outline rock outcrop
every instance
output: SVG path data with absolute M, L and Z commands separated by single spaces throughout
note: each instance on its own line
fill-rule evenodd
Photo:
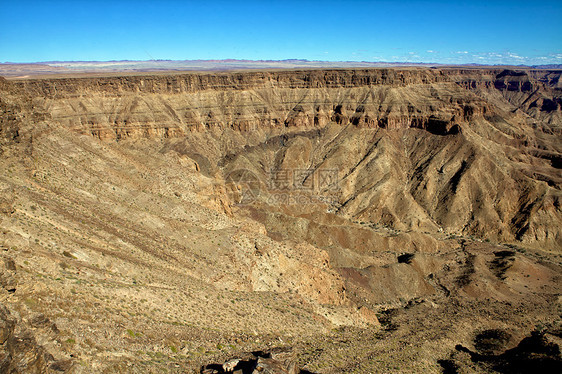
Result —
M 243 373 L 256 374 L 260 373 L 265 374 L 288 374 L 311 373 L 311 372 L 299 370 L 296 364 L 296 357 L 290 348 L 275 348 L 265 351 L 258 351 L 247 354 L 242 358 L 231 359 L 222 364 L 209 364 L 200 369 L 202 374 L 215 374 L 226 373 L 241 374 Z
M 55 360 L 53 356 L 42 346 L 38 344 L 32 332 L 28 329 L 21 327 L 17 320 L 3 304 L 0 304 L 0 372 L 5 373 L 23 374 L 40 373 L 68 373 L 72 372 L 73 362 L 70 360 Z

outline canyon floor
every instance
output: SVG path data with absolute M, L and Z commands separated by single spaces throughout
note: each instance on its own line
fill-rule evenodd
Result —
M 551 70 L 383 68 L 150 74 L 0 80 L 0 371 L 10 373 L 162 373 L 220 373 L 232 358 L 234 372 L 311 373 L 490 373 L 560 372 L 562 335 L 562 71 Z

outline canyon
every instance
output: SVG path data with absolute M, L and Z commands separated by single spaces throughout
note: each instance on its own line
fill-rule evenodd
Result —
M 396 68 L 144 73 L 97 76 L 80 74 L 0 80 L 0 241 L 1 253 L 0 367 L 8 372 L 222 372 L 221 364 L 233 358 L 259 364 L 290 351 L 291 362 L 277 372 L 335 373 L 344 372 L 510 372 L 516 355 L 520 366 L 560 370 L 562 243 L 562 70 L 404 67 Z

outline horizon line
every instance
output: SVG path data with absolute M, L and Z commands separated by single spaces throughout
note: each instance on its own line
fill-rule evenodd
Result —
M 503 63 L 489 64 L 478 62 L 448 63 L 443 62 L 399 61 L 383 61 L 379 60 L 375 61 L 361 60 L 313 60 L 297 58 L 279 59 L 259 59 L 255 60 L 251 59 L 239 59 L 228 58 L 224 59 L 156 59 L 138 60 L 130 59 L 108 60 L 61 60 L 39 61 L 14 62 L 10 61 L 1 61 L 0 64 L 5 65 L 18 65 L 41 64 L 47 65 L 56 64 L 91 63 L 113 63 L 126 62 L 139 63 L 162 62 L 251 62 L 261 63 L 274 62 L 282 63 L 285 62 L 320 63 L 335 64 L 339 63 L 352 64 L 393 64 L 416 65 L 431 65 L 454 66 L 464 66 L 468 65 L 483 66 L 520 66 L 524 67 L 543 66 L 562 66 L 562 64 L 553 63 L 537 64 L 519 64 Z

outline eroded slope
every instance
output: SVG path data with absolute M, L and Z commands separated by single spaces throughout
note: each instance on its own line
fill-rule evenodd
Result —
M 458 343 L 468 348 L 482 330 L 501 329 L 512 337 L 502 348 L 513 348 L 539 323 L 556 332 L 560 305 L 561 194 L 559 73 L 479 70 L 377 70 L 264 72 L 10 81 L 0 80 L 2 175 L 0 179 L 3 257 L 10 268 L 3 269 L 2 302 L 9 306 L 16 321 L 36 334 L 38 343 L 54 356 L 40 365 L 72 371 L 196 371 L 201 365 L 271 346 L 294 347 L 299 365 L 318 372 L 360 371 L 365 372 L 440 370 L 439 359 L 461 367 L 462 359 L 450 353 Z M 32 322 L 47 319 L 45 326 Z

